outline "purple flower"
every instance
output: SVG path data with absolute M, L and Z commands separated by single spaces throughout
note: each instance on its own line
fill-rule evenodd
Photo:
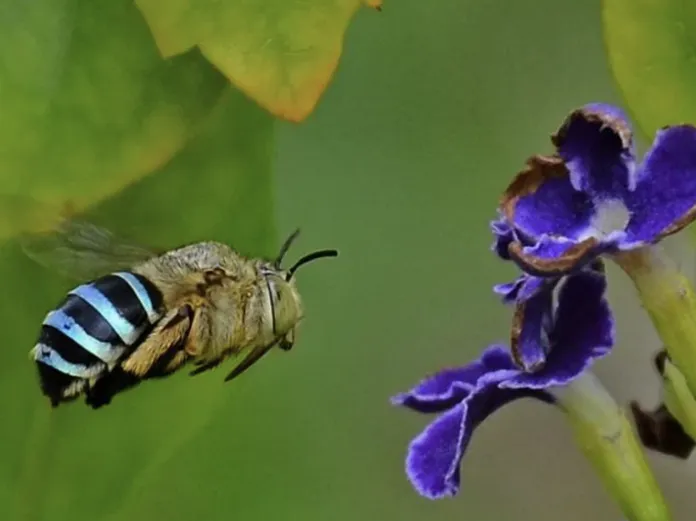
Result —
M 509 304 L 526 301 L 541 292 L 552 291 L 559 279 L 561 278 L 539 277 L 523 274 L 515 280 L 511 282 L 497 285 L 494 288 L 494 292 L 500 295 L 505 304 Z M 497 254 L 500 258 L 507 261 L 511 260 L 508 250 L 510 245 L 515 242 L 521 240 L 519 236 L 503 216 L 498 219 L 491 222 L 490 227 L 494 236 L 494 240 L 491 250 Z
M 550 347 L 546 333 L 550 328 L 549 324 L 551 319 L 554 300 L 554 293 L 558 285 L 566 280 L 566 276 L 558 276 L 540 277 L 524 273 L 513 281 L 495 286 L 494 291 L 501 296 L 504 303 L 516 305 L 511 335 L 511 354 L 517 366 L 528 372 L 534 371 L 544 364 Z M 495 239 L 492 250 L 505 260 L 510 260 L 509 255 L 506 259 L 507 247 L 518 236 L 503 218 L 490 223 Z M 599 258 L 587 266 L 583 267 L 581 271 L 589 271 L 604 275 L 604 264 Z
M 631 130 L 627 120 L 619 109 L 608 105 L 592 104 L 571 112 L 552 139 L 557 154 L 550 156 L 535 156 L 529 159 L 526 167 L 511 183 L 503 196 L 500 209 L 506 221 L 515 230 L 504 233 L 500 224 L 496 224 L 497 251 L 503 258 L 510 257 L 528 274 L 543 276 L 559 276 L 575 270 L 604 253 L 629 250 L 657 242 L 666 236 L 677 232 L 696 219 L 696 128 L 690 125 L 665 127 L 658 132 L 652 145 L 640 164 L 636 162 Z
M 409 479 L 420 494 L 433 499 L 453 495 L 458 492 L 460 481 L 460 463 L 475 429 L 490 415 L 504 405 L 519 398 L 530 397 L 554 404 L 554 397 L 549 391 L 558 386 L 564 386 L 576 378 L 597 359 L 608 353 L 613 343 L 613 319 L 604 295 L 607 281 L 600 273 L 582 272 L 568 277 L 560 289 L 558 306 L 547 332 L 551 348 L 545 364 L 540 370 L 530 373 L 519 370 L 506 347 L 495 345 L 488 347 L 479 359 L 463 367 L 443 370 L 423 381 L 410 391 L 391 398 L 393 403 L 423 413 L 436 413 L 440 414 L 410 445 L 406 462 L 406 471 Z

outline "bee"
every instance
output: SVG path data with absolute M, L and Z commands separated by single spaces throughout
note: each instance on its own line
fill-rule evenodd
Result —
M 239 376 L 275 346 L 287 352 L 294 346 L 298 323 L 303 319 L 303 307 L 294 276 L 301 266 L 320 258 L 338 256 L 337 250 L 319 250 L 304 256 L 288 269 L 281 268 L 282 260 L 300 231 L 296 230 L 283 244 L 274 260 L 245 257 L 227 244 L 211 241 L 188 244 L 169 251 L 158 251 L 132 243 L 95 224 L 67 219 L 53 233 L 24 237 L 23 246 L 29 257 L 64 274 L 89 280 L 70 291 L 61 303 L 46 315 L 30 357 L 36 362 L 41 389 L 53 407 L 85 395 L 85 403 L 95 409 L 110 403 L 114 396 L 149 379 L 167 377 L 189 363 L 195 367 L 189 374 L 196 375 L 214 368 L 229 357 L 247 353 L 224 380 L 229 381 Z

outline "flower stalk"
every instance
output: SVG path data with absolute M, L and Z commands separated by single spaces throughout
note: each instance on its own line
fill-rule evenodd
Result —
M 558 401 L 558 405 L 565 411 L 580 448 L 594 467 L 605 486 L 629 521 L 670 521 L 672 517 L 664 498 L 645 459 L 643 451 L 626 416 L 612 397 L 593 374 L 588 371 L 570 383 L 551 392 Z
M 696 396 L 696 294 L 689 280 L 659 246 L 657 245 L 615 254 L 613 258 L 632 280 L 637 290 L 640 300 L 648 313 L 672 361 L 684 378 L 692 395 Z
M 685 377 L 676 366 L 667 359 L 664 362 L 662 374 L 664 382 L 663 384 L 664 400 L 665 405 L 669 411 L 677 420 L 685 431 L 692 439 L 696 440 L 696 400 L 687 385 Z

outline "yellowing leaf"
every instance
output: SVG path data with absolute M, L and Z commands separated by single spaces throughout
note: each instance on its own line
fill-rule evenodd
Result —
M 383 0 L 363 0 L 364 3 L 369 7 L 379 10 L 381 10 L 383 4 Z
M 363 3 L 376 8 L 381 0 L 136 0 L 136 4 L 145 16 L 160 50 L 167 58 L 198 46 L 203 54 L 236 86 L 275 115 L 293 121 L 303 120 L 311 113 L 328 84 L 337 66 L 341 54 L 345 32 L 354 13 Z
M 4 0 L 0 9 L 0 97 L 0 183 L 4 194 L 28 194 L 40 200 L 64 202 L 69 200 L 76 210 L 81 210 L 115 193 L 167 163 L 196 131 L 227 86 L 226 79 L 197 52 L 186 53 L 170 61 L 163 60 L 140 13 L 130 0 Z

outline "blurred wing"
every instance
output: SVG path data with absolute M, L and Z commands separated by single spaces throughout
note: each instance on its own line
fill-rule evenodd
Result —
M 162 253 L 151 248 L 140 246 L 118 237 L 110 231 L 89 222 L 76 220 L 65 220 L 52 232 L 39 234 L 25 235 L 20 240 L 23 250 L 28 257 L 40 264 L 66 276 L 82 280 L 93 279 L 117 270 L 128 269 L 134 265 L 156 256 Z

